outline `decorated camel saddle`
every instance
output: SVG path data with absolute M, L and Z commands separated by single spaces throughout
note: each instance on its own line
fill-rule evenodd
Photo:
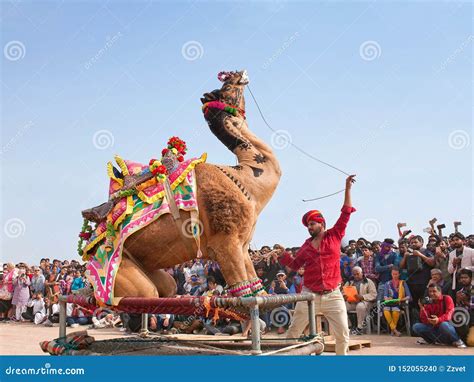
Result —
M 148 165 L 138 163 L 115 156 L 119 171 L 110 161 L 107 165 L 107 172 L 110 179 L 109 192 L 109 200 L 102 205 L 83 211 L 84 223 L 79 236 L 78 252 L 87 263 L 86 274 L 93 287 L 96 300 L 100 305 L 117 305 L 114 295 L 114 283 L 122 258 L 122 251 L 126 239 L 134 233 L 150 224 L 166 213 L 171 213 L 178 225 L 179 218 L 179 210 L 189 211 L 191 215 L 188 237 L 195 238 L 198 250 L 195 256 L 200 257 L 198 210 L 196 191 L 195 166 L 206 161 L 206 153 L 199 158 L 184 159 L 187 150 L 185 142 L 176 137 L 172 137 L 163 151 L 161 160 L 151 159 Z

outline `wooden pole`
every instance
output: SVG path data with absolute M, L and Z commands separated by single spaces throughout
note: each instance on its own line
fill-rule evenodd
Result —
M 59 337 L 65 337 L 66 335 L 66 300 L 60 298 L 59 301 L 59 309 L 60 307 L 59 316 Z

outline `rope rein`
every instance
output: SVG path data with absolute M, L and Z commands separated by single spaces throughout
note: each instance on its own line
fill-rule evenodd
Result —
M 350 176 L 348 173 L 333 165 L 318 158 L 307 152 L 303 149 L 290 141 L 289 144 L 298 151 L 312 160 L 316 161 L 333 169 L 345 175 Z M 261 109 L 255 97 L 250 88 L 249 84 L 247 84 L 247 87 L 251 95 L 251 96 L 255 103 L 260 114 L 262 119 L 267 127 L 274 133 L 277 133 L 277 131 L 271 127 L 265 118 Z M 323 196 L 310 199 L 302 199 L 303 202 L 308 202 L 323 199 L 340 193 L 346 190 L 344 189 Z

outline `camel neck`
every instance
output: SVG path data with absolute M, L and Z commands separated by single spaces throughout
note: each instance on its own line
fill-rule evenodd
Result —
M 236 147 L 233 151 L 237 158 L 240 165 L 256 166 L 260 168 L 266 168 L 273 171 L 280 176 L 281 174 L 279 163 L 270 146 L 268 145 L 253 133 L 248 127 L 247 120 L 237 117 L 233 117 L 226 121 L 226 127 L 231 129 L 235 135 L 240 137 L 244 143 Z
M 275 155 L 270 147 L 248 129 L 247 120 L 239 114 L 234 116 L 225 111 L 213 108 L 209 108 L 205 113 L 205 117 L 212 132 L 227 148 L 235 154 L 238 160 L 238 165 L 226 170 L 228 175 L 234 182 L 238 181 L 246 191 L 246 196 L 254 200 L 256 204 L 257 213 L 259 213 L 270 199 L 278 184 L 281 174 L 281 170 Z

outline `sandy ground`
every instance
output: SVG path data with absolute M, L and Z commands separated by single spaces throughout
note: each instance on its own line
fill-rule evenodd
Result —
M 39 347 L 39 342 L 56 338 L 59 336 L 59 326 L 50 327 L 36 326 L 31 323 L 0 323 L 0 355 L 45 355 Z M 350 338 L 357 339 L 367 339 L 372 341 L 372 347 L 350 351 L 349 355 L 474 355 L 474 348 L 458 349 L 453 347 L 443 346 L 420 345 L 416 344 L 416 338 L 403 336 L 399 338 L 394 338 L 387 335 L 372 335 L 368 336 L 356 336 Z M 88 329 L 89 334 L 97 340 L 123 337 L 124 335 L 117 329 Z M 86 329 L 86 326 L 72 329 L 68 328 L 67 333 Z M 276 336 L 272 333 L 272 337 Z

